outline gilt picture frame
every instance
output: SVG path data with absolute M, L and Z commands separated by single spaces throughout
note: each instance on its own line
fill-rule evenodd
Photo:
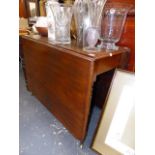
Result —
M 135 77 L 134 73 L 129 72 L 117 69 L 114 74 L 112 82 L 106 99 L 106 103 L 103 109 L 101 117 L 95 137 L 91 148 L 102 155 L 134 155 L 135 153 L 135 144 L 134 140 L 135 134 L 135 113 L 134 106 L 135 108 L 134 100 L 135 92 L 134 94 L 134 89 Z

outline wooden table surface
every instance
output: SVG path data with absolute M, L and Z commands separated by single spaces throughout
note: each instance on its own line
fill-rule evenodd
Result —
M 71 45 L 52 45 L 46 37 L 34 36 L 22 36 L 21 39 L 23 56 L 24 58 L 24 64 L 26 81 L 28 90 L 42 102 L 49 110 L 49 111 L 53 113 L 75 137 L 83 142 L 87 132 L 88 120 L 90 113 L 91 100 L 92 96 L 93 89 L 93 85 L 96 80 L 96 77 L 101 74 L 116 68 L 118 67 L 125 68 L 128 62 L 129 50 L 128 48 L 121 47 L 118 51 L 108 52 L 103 50 L 99 52 L 93 52 L 89 53 L 84 51 L 76 46 L 76 42 L 72 41 Z

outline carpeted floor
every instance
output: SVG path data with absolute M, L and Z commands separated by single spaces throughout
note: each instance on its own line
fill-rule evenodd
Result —
M 19 126 L 20 134 L 19 132 L 20 150 L 20 155 L 97 155 L 94 151 L 89 148 L 90 142 L 91 144 L 93 134 L 96 126 L 95 121 L 96 123 L 99 117 L 100 111 L 96 106 L 93 110 L 93 115 L 91 119 L 90 125 L 83 149 L 80 148 L 79 145 L 80 142 L 71 135 L 68 131 L 50 112 L 33 96 L 30 95 L 32 94 L 26 90 L 25 83 L 23 73 L 21 68 L 20 67 L 19 76 L 20 74 L 19 81 L 20 86 L 19 89 L 20 90 L 19 97 Z

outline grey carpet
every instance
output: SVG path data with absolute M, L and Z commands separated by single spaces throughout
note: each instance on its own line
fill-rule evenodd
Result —
M 95 123 L 98 119 L 100 112 L 99 108 L 94 108 L 93 112 L 93 116 L 91 119 L 90 125 L 83 149 L 80 148 L 79 145 L 80 142 L 72 136 L 69 132 L 51 113 L 33 96 L 31 96 L 31 93 L 27 91 L 23 74 L 22 70 L 20 67 L 19 76 L 19 86 L 20 84 L 19 91 L 20 89 L 19 98 L 19 140 L 20 144 L 19 149 L 20 155 L 97 155 L 94 151 L 89 148 L 95 128 L 96 124 Z

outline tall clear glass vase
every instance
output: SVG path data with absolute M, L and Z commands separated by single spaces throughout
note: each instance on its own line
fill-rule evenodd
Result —
M 100 35 L 101 19 L 102 11 L 106 0 L 75 0 L 74 5 L 73 11 L 74 13 L 75 22 L 77 34 L 77 43 L 79 47 L 83 47 L 84 50 L 88 49 L 91 50 L 91 48 L 94 48 L 98 39 Z
M 52 12 L 53 12 L 55 24 L 55 43 L 58 44 L 70 44 L 71 42 L 70 27 L 71 23 L 72 11 L 72 5 L 68 4 L 62 4 L 56 5 L 58 4 L 53 4 L 51 5 L 50 6 Z
M 77 45 L 80 47 L 82 47 L 83 43 L 82 45 L 83 41 L 83 28 L 84 22 L 83 24 L 84 19 L 87 14 L 87 5 L 86 0 L 75 0 L 73 7 L 73 13 L 75 21 L 76 30 L 77 34 Z

